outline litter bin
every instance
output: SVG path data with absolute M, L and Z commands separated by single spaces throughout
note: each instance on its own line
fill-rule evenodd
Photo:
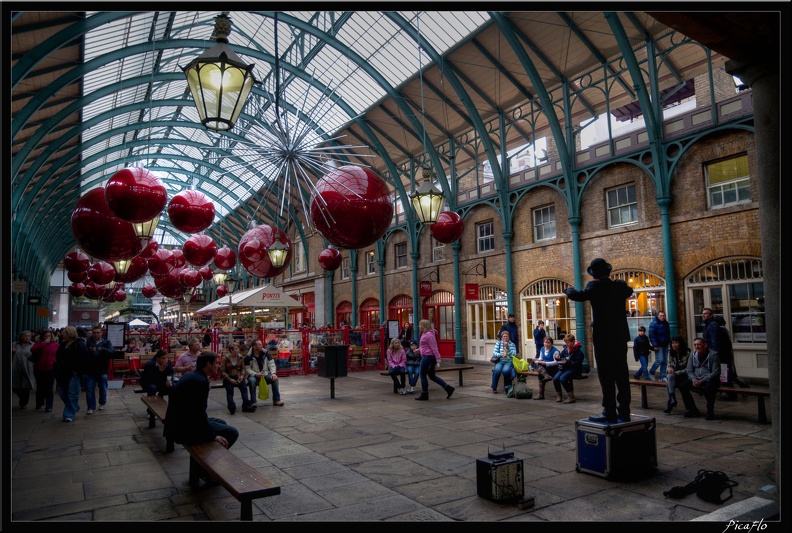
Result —
M 317 355 L 317 367 L 319 376 L 327 378 L 347 377 L 347 357 L 349 345 L 327 345 L 319 347 Z

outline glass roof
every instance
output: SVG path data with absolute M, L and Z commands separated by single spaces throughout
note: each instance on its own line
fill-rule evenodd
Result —
M 310 111 L 309 135 L 318 141 L 326 139 L 387 96 L 386 83 L 396 89 L 432 61 L 425 51 L 419 54 L 417 41 L 384 12 L 279 12 L 277 32 L 272 12 L 227 12 L 233 26 L 228 42 L 246 63 L 255 64 L 254 75 L 264 91 L 250 98 L 244 112 L 254 116 L 253 120 L 240 120 L 228 135 L 203 129 L 194 106 L 175 103 L 189 96 L 186 80 L 180 68 L 215 44 L 212 35 L 217 12 L 149 12 L 121 18 L 85 34 L 84 61 L 90 65 L 83 78 L 83 94 L 89 100 L 83 109 L 82 122 L 92 124 L 82 135 L 82 193 L 102 184 L 117 171 L 128 166 L 143 165 L 161 176 L 171 196 L 193 186 L 210 196 L 221 219 L 264 189 L 280 170 L 263 159 L 258 150 L 270 142 L 269 126 L 277 119 L 274 110 L 276 33 L 280 68 L 281 103 L 290 124 L 298 124 L 297 110 Z M 408 12 L 396 12 L 441 55 L 489 22 L 487 12 Z M 182 244 L 160 227 L 155 238 L 163 245 Z M 355 140 L 341 139 L 340 144 L 358 144 Z

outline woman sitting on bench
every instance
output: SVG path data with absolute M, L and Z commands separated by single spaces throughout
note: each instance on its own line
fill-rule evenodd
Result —
M 558 349 L 553 346 L 553 340 L 550 336 L 546 336 L 543 342 L 543 346 L 538 357 L 532 361 L 537 364 L 536 369 L 538 373 L 539 389 L 539 393 L 533 400 L 543 400 L 546 383 L 552 380 L 558 371 L 558 367 L 559 361 L 554 357 L 560 353 Z
M 576 403 L 573 387 L 573 379 L 579 377 L 582 372 L 584 357 L 582 350 L 582 344 L 571 334 L 567 334 L 564 338 L 565 348 L 559 353 L 555 357 L 558 362 L 558 371 L 553 378 L 553 384 L 557 394 L 556 402 L 562 402 L 566 404 Z M 563 400 L 562 385 L 567 394 L 567 398 Z
M 663 412 L 669 415 L 677 404 L 675 390 L 687 377 L 686 370 L 690 354 L 690 350 L 687 346 L 684 337 L 678 336 L 671 339 L 667 370 L 667 382 L 668 400 L 667 405 Z

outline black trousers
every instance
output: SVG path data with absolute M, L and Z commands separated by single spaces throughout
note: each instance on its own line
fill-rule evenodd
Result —
M 602 414 L 608 417 L 614 417 L 618 415 L 630 415 L 631 393 L 629 379 L 630 374 L 627 362 L 627 342 L 605 342 L 594 345 L 595 358 L 597 366 L 597 372 L 603 396 L 602 403 L 603 409 Z
M 720 383 L 719 379 L 713 379 L 705 383 L 703 387 L 693 387 L 693 379 L 687 379 L 677 385 L 683 398 L 686 410 L 698 411 L 696 405 L 691 393 L 692 390 L 705 396 L 708 413 L 714 411 L 714 405 Z

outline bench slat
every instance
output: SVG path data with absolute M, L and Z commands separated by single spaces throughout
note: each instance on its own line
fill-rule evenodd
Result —
M 258 498 L 281 494 L 281 488 L 216 441 L 206 443 L 183 445 L 190 455 L 190 471 L 189 476 L 191 485 L 197 485 L 199 477 L 201 471 L 205 472 L 215 481 L 223 485 L 231 495 L 241 502 L 241 520 L 248 521 L 252 520 L 252 500 Z
M 471 370 L 475 368 L 473 365 L 444 364 L 434 370 L 436 373 L 445 372 L 455 371 L 459 371 L 458 385 L 461 387 L 463 386 L 463 370 Z M 389 376 L 389 371 L 385 370 L 380 372 L 380 375 Z M 398 391 L 398 386 L 394 383 L 394 392 Z

